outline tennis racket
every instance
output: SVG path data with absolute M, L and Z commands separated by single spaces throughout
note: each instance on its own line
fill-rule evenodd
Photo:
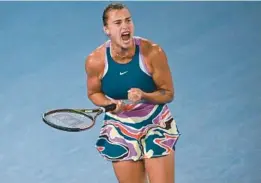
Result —
M 110 105 L 103 107 L 96 108 L 90 109 L 57 109 L 48 111 L 44 113 L 42 118 L 45 123 L 50 126 L 56 129 L 64 131 L 73 132 L 77 132 L 86 130 L 91 128 L 95 123 L 97 117 L 101 114 L 105 112 L 112 111 L 116 108 L 116 104 L 110 104 Z

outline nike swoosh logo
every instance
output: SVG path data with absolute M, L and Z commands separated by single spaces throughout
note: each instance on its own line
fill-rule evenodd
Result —
M 126 72 L 120 72 L 120 75 L 123 75 L 127 73 L 129 71 L 124 71 Z

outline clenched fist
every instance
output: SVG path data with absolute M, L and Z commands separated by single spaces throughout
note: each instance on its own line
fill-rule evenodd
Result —
M 140 101 L 141 100 L 142 100 L 144 93 L 141 89 L 135 88 L 131 88 L 128 92 L 128 100 L 130 100 L 130 101 L 135 103 Z

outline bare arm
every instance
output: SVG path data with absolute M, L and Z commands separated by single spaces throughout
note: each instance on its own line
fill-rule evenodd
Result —
M 151 65 L 152 71 L 152 77 L 157 86 L 158 90 L 154 92 L 150 93 L 145 93 L 144 91 L 142 98 L 151 102 L 156 103 L 168 103 L 172 101 L 174 97 L 174 87 L 173 83 L 170 69 L 168 63 L 167 57 L 163 49 L 162 49 L 157 45 L 153 45 L 152 47 L 151 54 L 149 57 Z
M 112 103 L 110 99 L 109 99 L 102 93 L 101 88 L 101 83 L 100 76 L 103 70 L 103 62 L 101 62 L 97 57 L 90 55 L 86 60 L 85 65 L 85 69 L 87 76 L 87 91 L 88 97 L 92 102 L 94 104 L 97 106 L 104 106 L 108 105 Z

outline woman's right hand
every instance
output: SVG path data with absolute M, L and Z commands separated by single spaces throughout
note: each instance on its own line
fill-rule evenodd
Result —
M 116 114 L 122 112 L 124 107 L 124 103 L 120 100 L 113 100 L 112 98 L 112 103 L 116 104 L 116 109 L 112 111 L 111 112 L 111 113 Z

